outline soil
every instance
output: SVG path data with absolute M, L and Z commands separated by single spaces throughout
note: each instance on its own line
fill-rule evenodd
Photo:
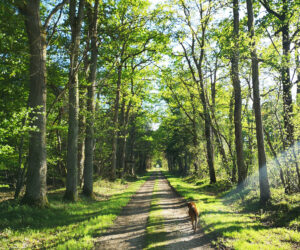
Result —
M 165 237 L 162 249 L 213 249 L 210 243 L 212 239 L 202 233 L 202 229 L 198 227 L 195 234 L 192 228 L 192 225 L 189 219 L 186 201 L 177 195 L 170 186 L 168 182 L 161 172 L 155 172 L 143 186 L 139 190 L 134 196 L 128 204 L 122 211 L 120 215 L 115 221 L 114 226 L 107 230 L 106 233 L 95 239 L 95 249 L 142 249 L 146 247 L 146 235 L 147 219 L 149 215 L 152 196 L 155 179 L 158 179 L 158 187 L 157 194 L 159 206 L 162 210 L 162 215 L 164 219 L 164 227 Z

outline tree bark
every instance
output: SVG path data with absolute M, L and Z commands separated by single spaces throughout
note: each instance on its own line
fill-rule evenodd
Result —
M 78 181 L 79 187 L 83 187 L 83 174 L 84 170 L 85 152 L 85 143 L 86 125 L 86 119 L 85 115 L 81 114 L 79 114 L 79 130 L 78 149 Z M 86 103 L 82 100 L 79 100 L 79 103 L 82 108 L 85 104 Z
M 198 151 L 198 137 L 197 133 L 196 118 L 196 110 L 194 106 L 195 105 L 192 105 L 193 111 L 192 128 L 193 133 L 192 138 L 194 150 L 193 151 L 193 164 L 195 169 L 195 173 L 198 174 L 199 167 L 198 164 L 198 155 L 197 157 Z M 193 96 L 191 96 L 191 100 L 193 104 Z
M 198 68 L 200 83 L 201 88 L 200 93 L 200 98 L 202 103 L 204 116 L 204 130 L 206 143 L 207 157 L 207 161 L 209 169 L 210 183 L 216 183 L 216 179 L 214 166 L 213 147 L 212 140 L 211 119 L 207 105 L 207 102 L 205 96 L 205 90 L 204 86 L 202 70 L 200 65 Z M 203 56 L 204 54 L 204 50 L 203 52 Z
M 282 64 L 281 73 L 283 88 L 283 98 L 284 120 L 284 124 L 286 136 L 288 144 L 287 146 L 292 146 L 294 142 L 293 131 L 294 133 L 294 128 L 292 122 L 293 109 L 292 102 L 292 95 L 291 91 L 292 87 L 292 83 L 290 79 L 290 70 L 289 66 L 290 60 L 290 50 L 291 40 L 289 36 L 289 21 L 287 16 L 288 14 L 288 5 L 287 0 L 283 0 L 283 9 L 282 22 L 284 23 L 282 29 L 282 41 L 283 59 Z
M 198 89 L 201 102 L 203 107 L 204 121 L 204 131 L 206 143 L 207 157 L 207 161 L 209 169 L 210 183 L 216 183 L 215 169 L 214 168 L 213 146 L 212 142 L 211 119 L 208 108 L 208 102 L 205 97 L 204 78 L 203 80 L 202 64 L 204 57 L 204 38 L 203 38 L 201 46 L 200 58 L 198 64 L 194 59 L 196 66 L 197 64 L 198 75 L 199 77 L 200 89 Z M 204 31 L 203 29 L 202 34 L 204 37 Z
M 69 82 L 69 111 L 68 134 L 67 159 L 67 170 L 66 191 L 64 196 L 65 200 L 76 201 L 78 194 L 77 190 L 78 168 L 77 170 L 78 162 L 78 123 L 79 105 L 78 82 L 78 60 L 80 40 L 80 33 L 83 16 L 84 0 L 80 0 L 78 10 L 78 14 L 76 15 L 77 0 L 70 0 L 69 9 L 69 17 L 71 28 L 71 36 L 70 59 Z
M 25 18 L 25 24 L 30 50 L 30 82 L 29 107 L 33 110 L 30 116 L 32 120 L 32 126 L 36 126 L 36 131 L 30 132 L 29 145 L 29 152 L 27 178 L 26 189 L 23 199 L 23 203 L 45 207 L 48 203 L 46 192 L 46 177 L 47 173 L 46 152 L 46 34 L 41 24 L 40 13 L 40 0 L 27 0 L 23 5 L 19 6 L 21 12 Z
M 120 166 L 123 172 L 121 173 L 122 175 L 126 172 L 125 167 L 126 169 L 126 158 L 127 144 L 128 130 L 129 114 L 131 107 L 131 101 L 130 101 L 127 107 L 126 113 L 124 109 L 123 120 L 123 124 L 122 145 L 120 157 Z M 133 86 L 133 83 L 132 84 Z
M 211 122 L 210 117 L 208 111 L 206 111 L 205 114 L 205 133 L 206 141 L 207 155 L 207 159 L 209 167 L 210 183 L 216 183 L 216 179 L 214 167 L 213 150 L 212 139 L 211 126 Z
M 265 150 L 264 143 L 263 126 L 261 114 L 260 100 L 259 81 L 259 67 L 257 55 L 256 50 L 256 45 L 254 39 L 255 32 L 254 27 L 253 21 L 254 23 L 253 11 L 252 0 L 247 0 L 248 27 L 249 32 L 252 40 L 251 49 L 252 72 L 253 92 L 253 106 L 255 114 L 256 130 L 256 135 L 258 151 L 259 171 L 260 196 L 261 203 L 265 204 L 271 197 L 267 170 Z
M 244 161 L 243 148 L 242 125 L 241 119 L 242 105 L 241 87 L 240 83 L 239 74 L 239 19 L 239 0 L 233 0 L 233 5 L 234 27 L 233 31 L 234 45 L 233 52 L 231 61 L 232 67 L 232 72 L 231 72 L 234 91 L 235 100 L 234 111 L 235 138 L 235 142 L 237 159 L 238 181 L 239 185 L 243 186 L 243 183 L 247 176 L 247 173 Z
M 120 120 L 119 125 L 120 131 L 119 129 L 118 135 L 117 160 L 117 168 L 119 172 L 119 176 L 121 177 L 122 176 L 124 171 L 123 164 L 123 158 L 122 158 L 124 154 L 123 149 L 124 149 L 125 137 L 125 100 L 126 96 L 125 93 L 122 97 L 122 102 L 120 110 L 119 118 Z
M 120 99 L 121 76 L 122 74 L 122 65 L 121 63 L 118 67 L 118 72 L 117 70 L 118 75 L 117 84 L 116 95 L 114 109 L 113 121 L 113 125 L 112 152 L 111 175 L 111 179 L 114 180 L 116 179 L 117 158 L 117 154 L 118 126 L 119 105 Z
M 95 0 L 93 15 L 89 15 L 90 19 L 91 47 L 91 62 L 89 80 L 87 105 L 87 109 L 88 113 L 87 120 L 85 145 L 85 151 L 84 174 L 84 180 L 83 193 L 88 196 L 93 196 L 93 170 L 94 148 L 94 120 L 95 106 L 94 101 L 96 80 L 97 68 L 97 58 L 98 54 L 97 41 L 97 23 L 99 0 Z
M 231 95 L 229 111 L 229 120 L 230 124 L 229 131 L 229 149 L 231 153 L 232 166 L 232 170 L 231 179 L 232 183 L 236 183 L 236 174 L 237 170 L 236 165 L 236 155 L 234 151 L 233 153 L 233 135 L 234 123 L 233 119 L 234 103 L 234 90 Z
M 200 58 L 199 63 L 197 66 L 199 78 L 200 86 L 199 92 L 200 96 L 200 99 L 203 107 L 204 119 L 205 126 L 204 130 L 206 142 L 207 156 L 207 160 L 209 169 L 210 183 L 216 183 L 216 179 L 214 165 L 214 156 L 212 140 L 211 122 L 211 118 L 209 113 L 207 99 L 206 101 L 205 94 L 204 81 L 203 77 L 202 66 L 202 62 L 204 58 L 204 38 L 203 38 L 201 46 Z M 203 29 L 202 34 L 204 37 L 204 31 Z

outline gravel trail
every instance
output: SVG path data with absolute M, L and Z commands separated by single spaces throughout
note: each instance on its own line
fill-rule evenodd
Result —
M 164 218 L 164 222 L 165 232 L 167 233 L 165 241 L 165 249 L 213 249 L 210 245 L 210 239 L 202 233 L 201 228 L 198 227 L 195 234 L 188 216 L 188 209 L 185 200 L 178 196 L 171 188 L 168 182 L 164 176 L 160 173 L 159 180 L 159 190 L 158 194 L 159 200 L 159 204 L 162 210 L 162 214 Z
M 164 228 L 165 236 L 162 247 L 156 249 L 213 249 L 210 245 L 211 240 L 202 233 L 200 228 L 198 228 L 196 233 L 193 232 L 191 223 L 188 217 L 186 202 L 173 191 L 168 182 L 161 172 L 154 172 L 154 173 L 139 190 L 134 196 L 115 221 L 114 224 L 107 232 L 96 239 L 95 245 L 94 249 L 117 249 L 121 250 L 126 249 L 142 249 L 146 248 L 146 233 L 147 221 L 149 214 L 155 179 L 158 179 L 158 188 L 157 195 L 159 208 L 162 209 L 161 214 L 164 219 Z

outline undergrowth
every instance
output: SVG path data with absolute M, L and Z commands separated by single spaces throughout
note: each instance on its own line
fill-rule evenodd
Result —
M 300 215 L 300 195 L 284 195 L 283 190 L 276 189 L 272 189 L 272 200 L 267 206 L 262 207 L 259 202 L 259 193 L 255 190 L 246 189 L 241 193 L 237 193 L 233 187 L 226 181 L 220 181 L 215 184 L 209 184 L 207 180 L 198 180 L 194 177 L 180 178 L 165 172 L 164 172 L 170 183 L 181 195 L 187 199 L 196 201 L 198 207 L 200 211 L 200 219 L 202 228 L 208 237 L 218 239 L 213 242 L 218 248 L 251 249 L 299 249 L 300 245 L 300 235 L 299 231 Z
M 128 203 L 131 197 L 145 181 L 148 176 L 145 176 L 134 182 L 128 182 L 121 180 L 113 182 L 103 180 L 99 180 L 94 184 L 95 196 L 94 200 L 80 195 L 77 203 L 68 203 L 62 200 L 64 189 L 54 190 L 48 193 L 48 199 L 51 207 L 42 209 L 25 205 L 20 205 L 17 201 L 11 200 L 7 200 L 0 203 L 0 245 L 2 249 L 10 249 L 14 248 L 19 249 L 23 248 L 30 249 L 34 248 L 77 249 L 88 249 L 93 247 L 93 237 L 98 236 L 105 231 L 108 227 L 112 225 L 114 220 L 120 212 L 122 208 Z

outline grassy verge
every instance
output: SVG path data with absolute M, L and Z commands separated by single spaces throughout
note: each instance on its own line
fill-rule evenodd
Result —
M 80 196 L 79 202 L 73 203 L 67 203 L 63 202 L 62 197 L 65 190 L 56 190 L 49 193 L 48 197 L 50 204 L 50 208 L 41 209 L 20 204 L 13 200 L 7 200 L 0 203 L 0 249 L 23 248 L 31 249 L 33 248 L 78 249 L 88 249 L 93 247 L 93 238 L 99 235 L 112 225 L 114 220 L 120 212 L 122 208 L 128 203 L 131 197 L 145 181 L 148 176 L 145 176 L 134 182 L 126 182 L 119 180 L 112 182 L 101 180 L 94 184 L 95 190 L 95 199 L 91 199 Z
M 274 199 L 267 209 L 259 207 L 258 194 L 254 192 L 246 194 L 247 200 L 241 200 L 238 195 L 229 190 L 229 186 L 225 183 L 210 185 L 206 182 L 191 178 L 179 178 L 165 172 L 165 174 L 172 186 L 184 197 L 189 200 L 195 200 L 200 212 L 200 216 L 201 226 L 208 237 L 216 239 L 213 243 L 218 247 L 222 247 L 238 249 L 299 249 L 300 245 L 300 238 L 299 227 L 294 227 L 299 224 L 299 203 L 300 197 L 291 196 L 289 199 L 295 201 L 290 205 L 290 209 L 286 215 L 284 211 L 285 206 L 280 210 L 276 210 L 284 201 Z M 276 224 L 277 220 L 284 224 Z M 294 214 L 294 216 L 289 215 L 288 213 Z
M 150 211 L 147 223 L 146 234 L 146 241 L 147 247 L 144 249 L 155 249 L 157 248 L 162 249 L 162 248 L 166 233 L 164 231 L 164 220 L 162 215 L 162 210 L 159 205 L 158 202 L 158 198 L 157 194 L 158 188 L 158 184 L 159 180 L 157 179 L 155 182 L 152 200 L 151 203 Z

